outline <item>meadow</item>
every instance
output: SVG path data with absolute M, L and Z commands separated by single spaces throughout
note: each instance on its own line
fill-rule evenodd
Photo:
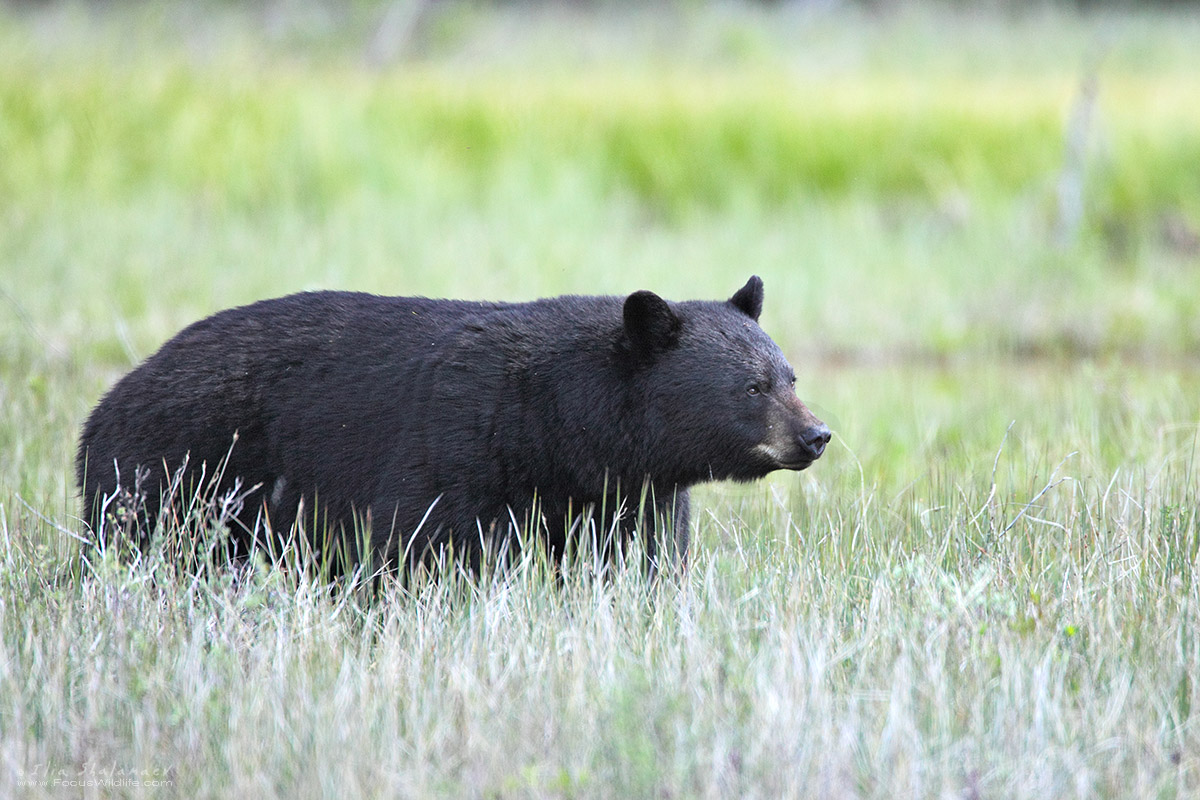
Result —
M 1200 607 L 1199 432 L 1200 404 L 1200 16 L 1177 11 L 1074 13 L 1041 6 L 983 12 L 914 3 L 887 11 L 697 4 L 497 7 L 466 2 L 438 5 L 393 52 L 373 42 L 382 9 L 366 4 L 0 5 L 0 796 L 1057 798 L 1200 797 Z M 72 458 L 80 424 L 106 388 L 184 325 L 221 308 L 316 287 L 505 300 L 650 288 L 674 299 L 727 297 L 753 273 L 767 284 L 762 323 L 796 365 L 799 394 L 836 432 L 827 454 L 810 471 L 698 491 L 689 571 L 649 587 L 639 570 L 568 565 L 560 583 L 535 556 L 502 573 L 366 592 L 331 590 L 302 571 L 268 567 L 191 575 L 159 554 L 81 565 Z

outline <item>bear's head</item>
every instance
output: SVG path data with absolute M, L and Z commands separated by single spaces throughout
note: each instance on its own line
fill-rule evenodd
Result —
M 820 457 L 831 436 L 829 428 L 812 414 L 795 393 L 796 374 L 777 344 L 757 325 L 763 302 L 763 282 L 755 275 L 726 302 L 696 301 L 672 303 L 649 291 L 637 291 L 626 298 L 623 309 L 625 340 L 639 367 L 650 409 L 656 466 L 661 472 L 677 475 L 687 483 L 713 479 L 753 480 L 777 469 L 804 470 Z

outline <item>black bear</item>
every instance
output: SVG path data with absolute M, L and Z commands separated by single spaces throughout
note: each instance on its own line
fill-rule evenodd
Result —
M 461 554 L 510 543 L 518 529 L 534 530 L 556 556 L 579 531 L 578 519 L 590 514 L 593 528 L 625 539 L 642 530 L 649 554 L 657 541 L 686 557 L 690 486 L 712 479 L 752 480 L 778 469 L 803 470 L 822 454 L 831 432 L 797 399 L 794 373 L 778 346 L 757 324 L 763 301 L 763 282 L 755 275 L 727 301 L 669 302 L 646 290 L 623 296 L 568 296 L 513 304 L 380 296 L 332 291 L 297 294 L 220 312 L 186 328 L 111 388 L 84 425 L 76 463 L 87 519 L 97 541 L 124 529 L 143 544 L 156 524 L 186 506 L 203 483 L 216 497 L 241 492 L 227 544 L 237 553 L 297 530 L 318 551 L 332 547 L 353 565 L 367 555 L 394 566 L 414 561 L 451 543 Z

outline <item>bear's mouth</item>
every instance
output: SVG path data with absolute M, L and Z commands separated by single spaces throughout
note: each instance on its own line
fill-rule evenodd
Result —
M 799 471 L 807 469 L 820 455 L 808 451 L 802 448 L 790 448 L 784 450 L 770 444 L 764 443 L 756 446 L 755 450 L 769 460 L 769 470 L 783 470 Z

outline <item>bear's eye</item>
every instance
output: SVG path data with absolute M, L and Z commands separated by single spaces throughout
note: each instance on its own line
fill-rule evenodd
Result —
M 752 384 L 746 388 L 747 395 L 754 396 L 760 395 L 762 391 L 761 387 L 757 384 Z

